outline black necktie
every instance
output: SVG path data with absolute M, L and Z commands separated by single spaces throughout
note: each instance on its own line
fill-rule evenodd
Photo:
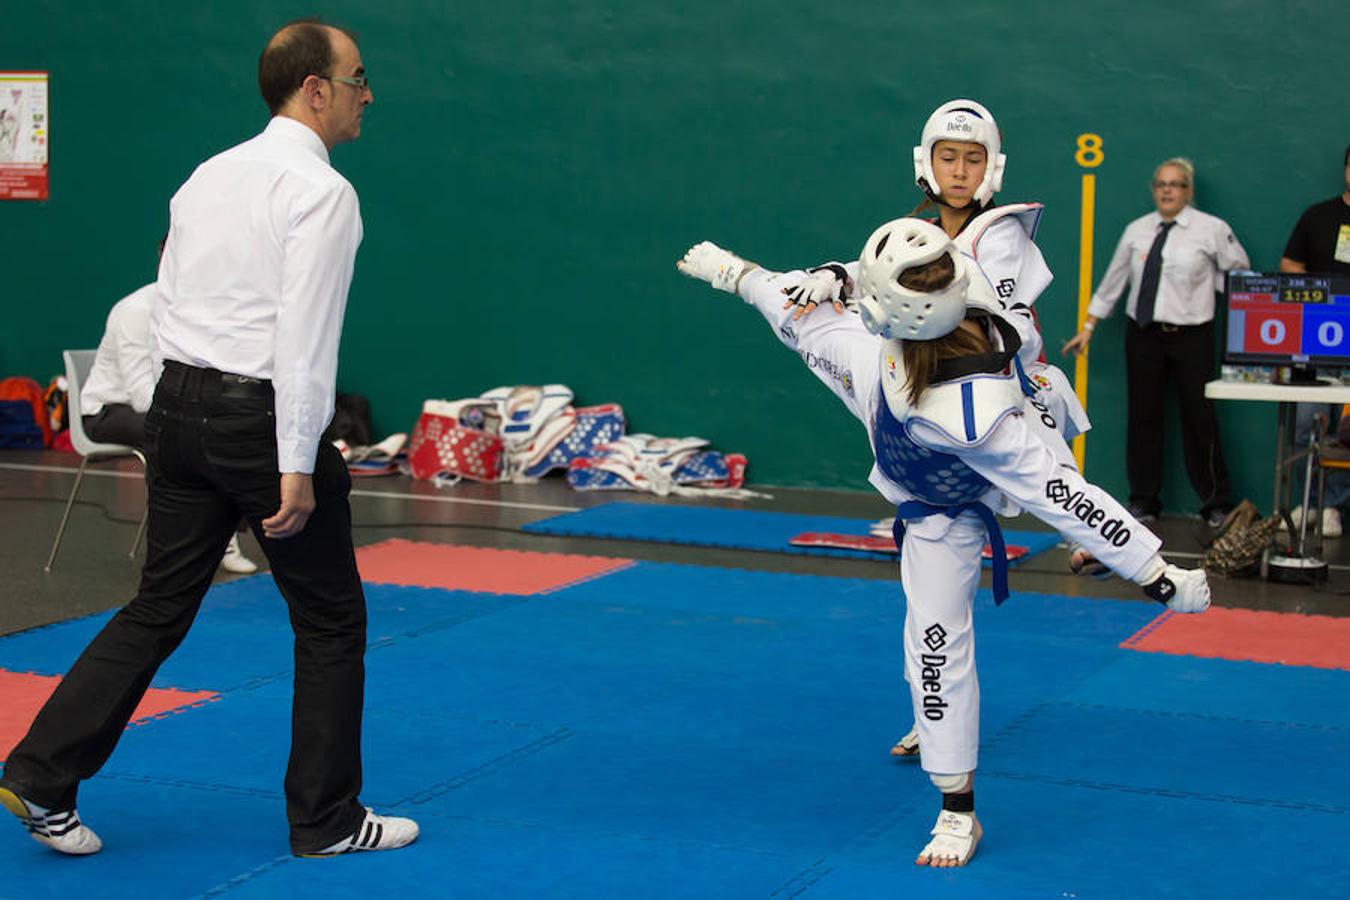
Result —
M 1156 297 L 1160 279 L 1163 246 L 1170 230 L 1177 223 L 1173 220 L 1161 222 L 1156 236 L 1147 255 L 1142 273 L 1136 309 L 1135 320 L 1140 327 L 1146 327 L 1153 322 Z

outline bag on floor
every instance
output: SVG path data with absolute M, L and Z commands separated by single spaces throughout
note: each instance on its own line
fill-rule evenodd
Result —
M 1250 576 L 1259 573 L 1263 553 L 1271 544 L 1281 519 L 1277 514 L 1262 519 L 1255 505 L 1244 499 L 1229 514 L 1221 525 L 1217 537 L 1202 556 L 1201 564 L 1207 573 L 1232 577 Z
M 371 407 L 368 399 L 363 395 L 348 393 L 337 393 L 335 399 L 335 409 L 333 418 L 324 432 L 322 438 L 325 442 L 334 443 L 341 440 L 354 447 L 371 445 L 373 434 Z
M 23 449 L 41 449 L 51 445 L 51 432 L 43 389 L 35 380 L 22 376 L 15 376 L 0 380 L 0 404 L 4 404 L 0 416 L 0 446 Z
M 487 482 L 501 480 L 504 460 L 502 437 L 485 429 L 490 414 L 495 415 L 495 404 L 477 399 L 455 401 L 427 400 L 408 444 L 408 465 L 413 477 L 422 480 L 448 479 L 453 481 L 463 478 Z

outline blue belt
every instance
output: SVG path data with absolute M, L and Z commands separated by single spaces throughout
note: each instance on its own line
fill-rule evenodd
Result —
M 985 524 L 992 552 L 993 578 L 993 594 L 996 605 L 1000 604 L 1009 597 L 1007 555 L 1003 536 L 997 520 L 989 507 L 978 501 L 952 506 L 939 506 L 912 499 L 899 505 L 893 528 L 893 534 L 898 552 L 902 550 L 906 519 L 921 519 L 939 513 L 955 518 L 967 511 L 974 511 Z

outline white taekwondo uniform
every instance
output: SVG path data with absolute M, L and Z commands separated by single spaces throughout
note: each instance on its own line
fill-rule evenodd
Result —
M 893 395 L 902 394 L 904 374 L 897 344 L 867 332 L 858 315 L 820 310 L 793 323 L 793 308 L 784 309 L 782 288 L 795 286 L 806 273 L 754 269 L 741 278 L 738 294 L 761 313 L 783 343 L 790 347 L 864 425 L 875 456 L 869 482 L 899 509 L 897 533 L 901 544 L 901 577 L 907 604 L 904 634 L 905 668 L 919 730 L 923 769 L 936 774 L 960 774 L 977 768 L 979 693 L 973 649 L 972 608 L 986 535 L 997 550 L 1001 540 L 990 511 L 1012 516 L 1024 509 L 1078 543 L 1122 577 L 1139 580 L 1153 560 L 1162 542 L 1128 514 L 1122 505 L 1078 474 L 1061 434 L 1025 400 L 1028 383 L 1011 363 L 1000 372 L 979 372 L 930 386 L 919 406 L 896 417 L 885 400 L 887 378 Z M 1002 333 L 992 336 L 997 350 L 1011 344 Z M 1003 321 L 1014 325 L 1018 316 L 1004 313 Z

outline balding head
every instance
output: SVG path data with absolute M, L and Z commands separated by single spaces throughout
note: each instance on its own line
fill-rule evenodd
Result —
M 276 115 L 300 89 L 306 77 L 311 74 L 324 75 L 331 72 L 336 57 L 335 42 L 345 38 L 355 43 L 355 36 L 343 29 L 329 25 L 314 17 L 294 21 L 282 26 L 269 40 L 259 59 L 259 85 L 262 96 L 272 114 Z

